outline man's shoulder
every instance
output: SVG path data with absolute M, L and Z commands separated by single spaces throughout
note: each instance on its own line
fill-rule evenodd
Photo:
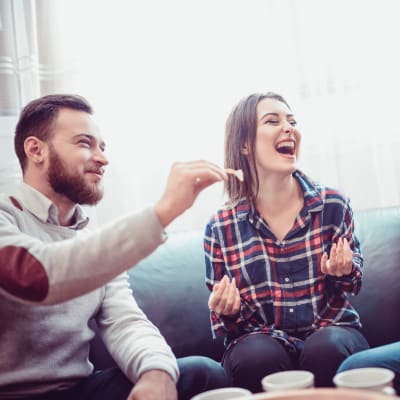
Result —
M 13 215 L 15 216 L 22 213 L 23 211 L 23 207 L 18 199 L 12 195 L 4 194 L 5 193 L 0 193 L 0 213 L 4 214 Z

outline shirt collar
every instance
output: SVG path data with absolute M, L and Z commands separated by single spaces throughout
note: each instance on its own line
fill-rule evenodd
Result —
M 304 203 L 306 209 L 310 212 L 318 212 L 322 210 L 324 205 L 323 199 L 321 193 L 321 187 L 299 170 L 296 170 L 293 175 L 299 183 L 304 195 Z
M 42 222 L 56 225 L 60 225 L 58 218 L 58 209 L 47 197 L 40 192 L 24 182 L 22 182 L 16 190 L 15 197 L 21 204 L 23 208 L 27 210 Z M 76 230 L 82 229 L 87 226 L 89 219 L 80 205 L 76 204 L 74 210 L 73 219 L 72 217 L 73 224 L 67 227 Z

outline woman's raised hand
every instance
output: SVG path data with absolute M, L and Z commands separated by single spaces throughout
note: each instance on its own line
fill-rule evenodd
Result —
M 339 238 L 337 244 L 334 243 L 331 248 L 330 254 L 328 260 L 328 254 L 325 252 L 322 257 L 321 262 L 321 271 L 326 274 L 333 276 L 340 277 L 350 274 L 352 270 L 352 263 L 353 253 L 348 242 L 346 238 Z
M 240 296 L 239 291 L 236 285 L 235 279 L 232 279 L 231 282 L 226 274 L 221 280 L 221 281 L 215 284 L 209 298 L 208 305 L 210 310 L 215 312 L 218 314 L 228 316 L 234 316 L 238 314 L 240 310 Z

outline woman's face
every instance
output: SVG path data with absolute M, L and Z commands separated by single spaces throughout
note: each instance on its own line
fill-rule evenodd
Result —
M 265 98 L 258 103 L 257 108 L 257 128 L 255 144 L 255 160 L 260 177 L 266 173 L 292 173 L 296 168 L 296 164 L 298 156 L 301 135 L 297 128 L 294 116 L 288 107 L 282 102 L 275 99 Z

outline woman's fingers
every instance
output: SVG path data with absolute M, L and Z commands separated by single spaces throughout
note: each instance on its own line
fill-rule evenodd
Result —
M 333 243 L 328 260 L 326 252 L 324 253 L 321 259 L 321 271 L 326 274 L 334 276 L 339 277 L 350 274 L 352 269 L 353 252 L 350 247 L 349 243 L 346 238 L 339 238 L 337 244 Z
M 210 310 L 215 311 L 220 308 L 221 304 L 223 301 L 223 297 L 225 289 L 228 279 L 226 275 L 221 279 L 221 281 L 215 284 L 213 288 L 213 290 L 210 295 L 208 304 Z
M 237 314 L 240 309 L 240 297 L 238 289 L 237 289 L 235 280 L 233 278 L 229 283 L 229 278 L 225 275 L 219 283 L 215 284 L 212 292 L 209 299 L 208 305 L 210 310 L 214 311 L 219 314 L 228 316 L 232 315 Z
M 329 274 L 332 275 L 336 275 L 337 266 L 336 262 L 337 254 L 337 245 L 334 243 L 331 248 L 330 255 L 328 262 L 328 266 Z
M 327 274 L 328 274 L 328 266 L 327 264 L 328 260 L 328 256 L 326 252 L 324 252 L 321 259 L 321 269 L 322 273 Z
M 343 275 L 347 275 L 351 273 L 353 265 L 353 251 L 352 251 L 348 242 L 346 238 L 344 238 L 343 243 L 343 265 L 344 263 L 343 270 Z

